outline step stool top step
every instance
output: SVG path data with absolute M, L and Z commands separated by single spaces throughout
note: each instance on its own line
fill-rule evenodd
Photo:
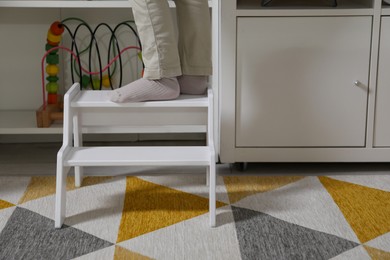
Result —
M 161 101 L 155 101 L 139 102 L 117 103 L 110 101 L 110 95 L 112 90 L 84 90 L 79 92 L 79 93 L 71 103 L 71 107 L 208 107 L 208 101 L 207 96 L 203 95 L 180 95 L 177 99 L 173 100 Z
M 131 147 L 120 146 L 118 147 L 82 147 L 72 148 L 64 159 L 64 165 L 67 166 L 147 166 L 205 166 L 210 165 L 211 159 L 211 155 L 210 148 L 206 146 L 181 146 L 153 147 L 155 146 Z

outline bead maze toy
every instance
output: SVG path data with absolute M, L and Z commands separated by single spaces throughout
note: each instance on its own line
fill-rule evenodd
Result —
M 56 21 L 51 24 L 47 34 L 45 49 L 45 53 L 41 61 L 42 94 L 43 100 L 43 104 L 36 112 L 37 127 L 50 127 L 54 121 L 63 119 L 63 106 L 62 97 L 59 93 L 60 89 L 59 79 L 60 67 L 60 56 L 59 51 L 70 53 L 70 62 L 72 83 L 76 82 L 74 73 L 78 76 L 78 80 L 81 89 L 87 89 L 100 90 L 103 88 L 110 89 L 114 89 L 113 82 L 113 76 L 119 62 L 119 82 L 116 88 L 122 87 L 122 73 L 123 67 L 122 54 L 129 49 L 135 49 L 138 53 L 137 57 L 141 60 L 142 66 L 141 76 L 143 72 L 144 65 L 142 61 L 142 53 L 140 41 L 136 30 L 130 25 L 134 21 L 127 21 L 120 23 L 113 29 L 106 23 L 99 23 L 94 30 L 84 21 L 78 18 L 68 18 L 62 21 Z M 102 64 L 101 53 L 98 43 L 97 34 L 99 28 L 106 28 L 111 34 L 107 49 L 108 57 L 107 65 L 103 68 Z M 116 34 L 119 28 L 126 26 L 137 39 L 138 46 L 129 46 L 122 49 L 120 48 Z M 83 50 L 79 51 L 79 46 L 77 42 L 77 34 L 80 28 L 86 28 L 90 35 L 90 41 L 88 47 Z M 70 49 L 60 44 L 65 31 L 71 38 L 72 43 Z M 81 55 L 88 52 L 88 69 L 84 68 L 81 61 Z M 92 55 L 97 56 L 98 70 L 92 72 Z M 65 23 L 69 21 L 78 21 L 79 23 L 73 31 Z M 95 53 L 91 52 L 94 46 Z M 111 58 L 112 52 L 115 57 Z M 45 79 L 45 72 L 47 76 Z
M 47 92 L 47 105 L 45 100 L 44 104 L 40 107 L 36 113 L 38 127 L 49 127 L 53 121 L 58 120 L 62 120 L 63 116 L 62 111 L 62 105 L 59 99 L 57 94 L 59 87 L 58 83 L 59 77 L 58 78 L 59 68 L 59 56 L 58 51 L 60 50 L 54 47 L 58 46 L 61 41 L 62 35 L 64 31 L 64 27 L 59 21 L 55 21 L 57 22 L 52 23 L 48 31 L 47 36 L 47 42 L 45 48 L 48 53 L 46 56 L 46 62 L 47 64 L 45 70 L 48 76 L 46 79 L 48 82 L 45 88 Z M 43 90 L 44 97 L 46 93 Z

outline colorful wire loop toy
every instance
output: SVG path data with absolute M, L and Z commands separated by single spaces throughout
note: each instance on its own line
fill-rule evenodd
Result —
M 86 89 L 100 90 L 104 87 L 114 89 L 113 82 L 113 76 L 119 63 L 119 80 L 118 84 L 115 88 L 121 87 L 123 78 L 123 65 L 122 54 L 129 49 L 136 49 L 138 58 L 142 61 L 141 77 L 143 73 L 142 51 L 139 37 L 136 31 L 131 25 L 132 21 L 124 21 L 112 28 L 107 23 L 99 23 L 94 30 L 84 21 L 78 18 L 68 18 L 62 21 L 56 21 L 51 24 L 47 34 L 45 49 L 45 53 L 42 58 L 41 63 L 41 70 L 43 105 L 37 112 L 37 123 L 38 127 L 49 127 L 54 120 L 58 120 L 63 117 L 58 115 L 60 103 L 59 86 L 60 59 L 59 50 L 70 53 L 70 63 L 72 83 L 76 82 L 76 74 L 81 88 Z M 104 28 L 111 33 L 107 52 L 108 56 L 107 63 L 103 68 L 101 55 L 101 51 L 98 44 L 97 33 L 100 28 Z M 130 46 L 120 49 L 119 43 L 116 35 L 121 27 L 127 27 L 137 39 L 138 46 Z M 80 51 L 77 41 L 77 35 L 81 28 L 85 28 L 90 35 L 90 40 L 88 46 L 84 49 Z M 60 45 L 64 31 L 71 37 L 72 44 L 70 48 Z M 88 53 L 88 69 L 84 68 L 81 63 L 81 54 Z M 66 23 L 69 21 L 79 21 L 73 32 Z M 92 71 L 93 55 L 97 61 L 98 71 Z M 45 73 L 47 74 L 45 79 Z
M 48 94 L 47 103 L 50 104 L 54 104 L 58 103 L 57 94 L 59 87 L 58 83 L 59 77 L 58 78 L 59 68 L 59 58 L 58 49 L 52 49 L 58 46 L 61 41 L 64 30 L 64 26 L 58 21 L 52 23 L 48 31 L 47 36 L 47 42 L 45 47 L 46 51 L 52 50 L 46 56 L 46 61 L 47 65 L 45 70 L 48 75 L 49 76 L 45 79 L 49 82 L 46 85 L 46 90 Z

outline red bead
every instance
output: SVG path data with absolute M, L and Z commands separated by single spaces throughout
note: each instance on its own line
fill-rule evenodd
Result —
M 47 103 L 50 104 L 57 104 L 58 100 L 58 94 L 54 93 L 56 94 L 52 93 L 48 93 L 48 94 L 47 98 L 48 96 Z
M 60 23 L 62 22 L 56 21 L 52 23 L 50 27 L 50 31 L 55 35 L 61 35 L 64 31 L 64 26 Z

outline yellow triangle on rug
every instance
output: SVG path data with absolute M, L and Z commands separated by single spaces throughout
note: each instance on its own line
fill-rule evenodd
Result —
M 126 182 L 126 191 L 121 221 L 118 233 L 117 243 L 148 233 L 203 214 L 208 212 L 209 199 L 192 194 L 184 192 L 146 181 L 136 177 L 127 177 Z M 217 201 L 217 207 L 221 207 L 227 204 Z
M 364 243 L 384 234 L 390 231 L 390 193 L 385 191 L 337 180 L 327 177 L 318 177 L 321 182 L 328 191 L 340 209 L 361 242 Z
M 30 182 L 25 192 L 19 201 L 19 204 L 25 203 L 25 202 L 36 199 L 55 194 L 56 190 L 56 176 L 48 176 L 40 177 L 42 176 L 37 176 L 31 178 Z M 108 179 L 110 179 L 113 177 L 87 177 L 83 179 L 81 187 L 86 186 L 97 184 L 103 182 Z M 75 181 L 75 177 L 67 177 L 66 189 L 69 191 L 76 189 L 75 184 L 74 186 Z
M 114 260 L 125 260 L 129 259 L 144 260 L 150 260 L 153 259 L 142 255 L 138 253 L 133 252 L 124 248 L 119 246 L 115 246 Z
M 15 206 L 15 205 L 11 203 L 0 199 L 0 209 L 3 209 L 8 208 L 14 206 Z
M 303 176 L 225 176 L 224 179 L 225 185 L 228 192 L 230 203 L 234 203 L 239 201 L 244 198 L 254 194 L 260 193 L 267 192 L 297 181 L 305 177 Z
M 388 252 L 378 249 L 374 248 L 369 246 L 363 245 L 366 250 L 369 254 L 372 259 L 375 260 L 389 260 L 390 258 L 390 252 Z

